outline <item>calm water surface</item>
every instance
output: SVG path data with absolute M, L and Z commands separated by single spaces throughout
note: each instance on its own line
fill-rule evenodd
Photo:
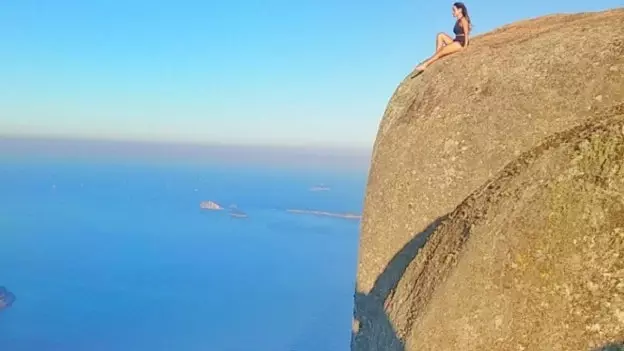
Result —
M 0 313 L 0 350 L 94 350 L 257 350 L 340 351 L 349 349 L 350 331 L 358 239 L 358 221 L 285 213 L 286 209 L 310 209 L 340 212 L 361 212 L 366 172 L 337 172 L 251 167 L 174 165 L 124 162 L 96 162 L 5 158 L 0 161 L 0 283 L 15 293 L 18 299 L 13 307 Z M 233 219 L 223 212 L 201 212 L 198 206 L 201 200 L 213 200 L 225 206 L 235 205 L 249 215 L 247 219 Z M 309 187 L 322 182 L 332 188 L 330 192 L 309 192 Z

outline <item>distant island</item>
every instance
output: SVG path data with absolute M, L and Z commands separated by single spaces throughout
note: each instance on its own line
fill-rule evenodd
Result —
M 327 191 L 331 190 L 330 187 L 322 185 L 317 185 L 310 188 L 309 191 L 317 192 L 318 191 Z
M 223 207 L 216 203 L 212 201 L 203 201 L 200 203 L 200 207 L 201 209 L 212 210 L 223 210 Z
M 235 207 L 230 210 L 230 216 L 236 218 L 246 218 L 249 216 L 244 212 L 243 211 L 236 209 Z
M 213 201 L 202 201 L 200 204 L 200 208 L 203 210 L 217 211 L 221 211 L 225 210 L 225 208 L 217 203 Z M 230 205 L 229 208 L 229 215 L 234 218 L 247 218 L 248 216 L 246 213 L 238 209 L 236 205 Z
M 361 215 L 353 213 L 337 213 L 325 211 L 317 210 L 288 209 L 287 209 L 286 211 L 290 213 L 297 214 L 305 214 L 318 216 L 322 216 L 355 220 L 361 220 Z M 230 205 L 228 209 L 225 209 L 224 207 L 213 201 L 202 201 L 200 204 L 200 208 L 203 210 L 216 211 L 220 211 L 227 210 L 231 218 L 246 218 L 248 217 L 247 213 L 246 213 L 241 210 L 235 205 Z
M 335 218 L 352 219 L 359 220 L 361 219 L 361 215 L 350 213 L 336 213 L 323 211 L 311 210 L 288 209 L 287 212 L 291 213 L 300 214 L 308 214 L 320 216 L 337 217 Z
M 0 286 L 0 311 L 11 306 L 15 302 L 16 298 L 14 294 L 7 290 L 4 286 Z

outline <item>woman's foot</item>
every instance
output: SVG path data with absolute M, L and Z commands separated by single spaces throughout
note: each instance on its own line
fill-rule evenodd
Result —
M 415 68 L 416 71 L 421 72 L 425 70 L 426 66 L 423 64 L 419 65 Z

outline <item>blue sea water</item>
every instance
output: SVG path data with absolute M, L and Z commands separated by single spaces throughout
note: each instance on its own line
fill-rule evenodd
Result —
M 361 213 L 366 174 L 362 171 L 311 170 L 253 166 L 233 166 L 102 161 L 51 160 L 31 158 L 2 159 L 0 163 L 0 286 L 5 286 L 18 297 L 13 307 L 0 311 L 0 351 L 196 350 L 339 351 L 349 349 L 359 226 L 359 221 L 288 213 L 285 209 L 307 209 Z M 234 204 L 250 216 L 243 219 L 232 218 L 225 212 L 200 211 L 199 204 L 202 200 L 212 200 L 225 206 Z M 329 192 L 310 192 L 309 187 L 319 183 L 332 186 Z

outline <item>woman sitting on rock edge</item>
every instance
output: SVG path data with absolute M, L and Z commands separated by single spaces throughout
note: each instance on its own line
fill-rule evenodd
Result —
M 434 62 L 443 57 L 461 50 L 469 44 L 469 34 L 472 27 L 466 6 L 461 2 L 454 2 L 452 9 L 453 16 L 458 19 L 457 20 L 453 29 L 455 35 L 454 39 L 444 33 L 439 33 L 436 42 L 436 50 L 435 54 L 419 65 L 416 69 L 417 72 L 421 72 Z

